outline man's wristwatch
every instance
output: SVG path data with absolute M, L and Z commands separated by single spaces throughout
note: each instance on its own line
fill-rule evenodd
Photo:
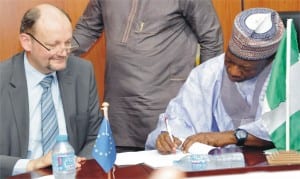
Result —
M 236 129 L 234 132 L 234 135 L 237 141 L 236 145 L 239 146 L 243 146 L 248 136 L 248 132 L 246 130 L 242 129 L 238 129 L 240 128 Z

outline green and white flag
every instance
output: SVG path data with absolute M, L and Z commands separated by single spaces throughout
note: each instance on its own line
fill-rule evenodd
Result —
M 297 43 L 297 34 L 292 20 L 288 19 L 287 28 L 281 41 L 276 55 L 272 65 L 271 75 L 269 81 L 266 92 L 263 109 L 263 124 L 268 131 L 271 138 L 275 146 L 279 150 L 295 150 L 300 151 L 300 62 L 299 51 Z

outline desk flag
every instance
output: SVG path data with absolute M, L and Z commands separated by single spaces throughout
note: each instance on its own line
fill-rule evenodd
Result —
M 280 43 L 277 53 L 273 62 L 271 74 L 267 88 L 264 102 L 263 113 L 263 126 L 267 129 L 272 140 L 275 146 L 278 150 L 293 150 L 300 151 L 300 142 L 299 138 L 300 134 L 300 85 L 299 81 L 300 79 L 300 62 L 299 51 L 297 43 L 297 36 L 295 28 L 291 19 L 287 22 L 287 29 Z
M 92 154 L 93 157 L 106 173 L 110 171 L 113 166 L 116 159 L 116 149 L 115 144 L 112 133 L 109 123 L 107 115 L 107 110 L 108 103 L 104 103 L 103 105 L 104 107 L 102 108 L 104 111 L 104 117 L 101 123 L 96 141 L 94 147 Z M 107 106 L 104 106 L 104 104 L 107 104 Z

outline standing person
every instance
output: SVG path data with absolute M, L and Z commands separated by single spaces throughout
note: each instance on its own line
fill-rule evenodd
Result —
M 77 167 L 80 167 L 80 162 L 87 158 L 91 158 L 91 152 L 98 133 L 98 129 L 102 118 L 99 109 L 98 95 L 96 87 L 96 83 L 93 70 L 91 63 L 77 57 L 69 56 L 70 52 L 79 45 L 72 44 L 72 26 L 69 18 L 67 14 L 61 10 L 49 4 L 41 4 L 27 11 L 23 16 L 20 29 L 19 39 L 24 51 L 15 55 L 9 59 L 0 63 L 0 157 L 0 178 L 41 168 L 47 167 L 51 165 L 51 149 L 55 142 L 55 138 L 58 134 L 67 135 L 70 143 L 73 147 L 77 156 Z
M 233 33 L 226 53 L 214 58 L 194 69 L 176 97 L 170 101 L 165 113 L 162 117 L 167 117 L 174 136 L 172 141 L 168 133 L 166 129 L 163 119 L 159 120 L 157 128 L 149 134 L 146 145 L 146 149 L 156 149 L 164 154 L 175 152 L 176 148 L 181 145 L 183 151 L 187 152 L 191 145 L 198 142 L 218 147 L 234 144 L 241 146 L 256 146 L 271 147 L 272 143 L 267 132 L 261 122 L 263 101 L 268 77 L 270 73 L 271 65 L 284 31 L 284 26 L 277 12 L 271 9 L 263 8 L 252 8 L 244 11 L 237 15 L 234 21 L 233 29 Z
M 106 66 L 104 100 L 110 103 L 109 115 L 112 129 L 116 143 L 118 152 L 125 151 L 130 151 L 143 150 L 147 135 L 155 126 L 157 120 L 157 116 L 165 109 L 169 100 L 174 97 L 185 80 L 195 63 L 197 48 L 197 44 L 200 43 L 200 58 L 202 62 L 220 54 L 223 52 L 223 39 L 220 25 L 211 0 L 96 0 L 90 0 L 90 1 L 75 28 L 74 35 L 80 44 L 80 48 L 75 51 L 77 55 L 87 51 L 92 45 L 101 35 L 105 30 L 106 50 Z

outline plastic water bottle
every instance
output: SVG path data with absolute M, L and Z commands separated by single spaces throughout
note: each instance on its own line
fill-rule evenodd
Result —
M 73 147 L 69 144 L 67 135 L 58 135 L 56 139 L 56 143 L 53 149 L 52 158 L 52 168 L 55 179 L 75 179 L 76 173 L 75 153 Z

